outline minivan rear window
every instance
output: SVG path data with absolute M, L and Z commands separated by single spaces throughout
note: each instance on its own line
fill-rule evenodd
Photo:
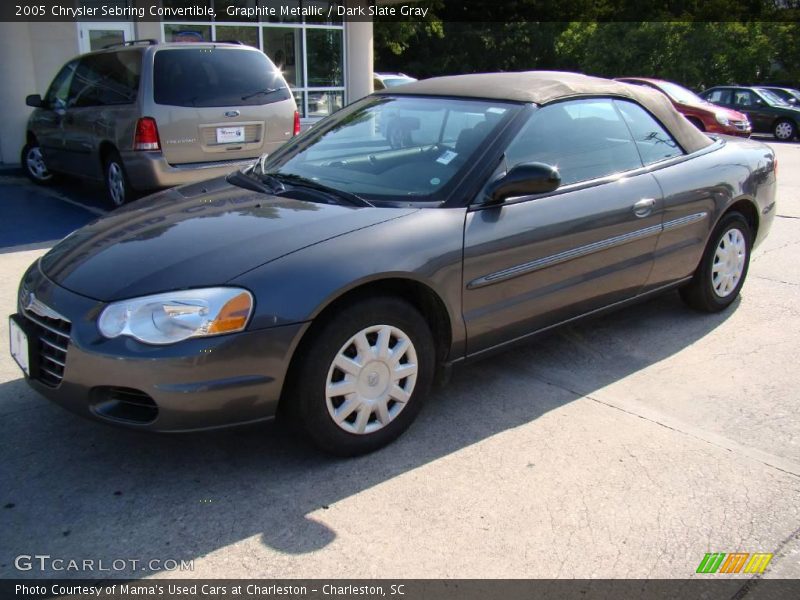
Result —
M 263 53 L 244 49 L 212 47 L 163 49 L 156 52 L 154 60 L 154 100 L 157 104 L 192 107 L 212 107 L 261 105 L 288 99 L 291 95 L 286 83 L 279 72 Z

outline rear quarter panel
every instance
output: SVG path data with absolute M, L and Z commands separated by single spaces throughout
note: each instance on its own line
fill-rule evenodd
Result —
M 657 169 L 653 172 L 662 189 L 664 197 L 664 223 L 684 218 L 698 218 L 690 224 L 665 230 L 661 234 L 656 251 L 656 260 L 647 288 L 654 288 L 691 275 L 699 263 L 710 236 L 720 218 L 737 202 L 744 201 L 752 204 L 757 215 L 757 231 L 755 245 L 759 244 L 767 234 L 774 218 L 776 185 L 774 152 L 764 144 L 753 140 L 724 136 L 720 136 L 714 147 L 699 152 L 680 163 Z

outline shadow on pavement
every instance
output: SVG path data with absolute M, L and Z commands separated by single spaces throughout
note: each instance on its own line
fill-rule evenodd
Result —
M 13 556 L 46 551 L 53 556 L 113 559 L 122 557 L 194 559 L 256 535 L 268 547 L 293 556 L 327 547 L 338 534 L 309 514 L 502 432 L 534 421 L 540 416 L 683 350 L 724 322 L 736 307 L 721 315 L 702 315 L 686 309 L 674 292 L 638 306 L 572 326 L 458 371 L 449 386 L 435 391 L 415 424 L 400 440 L 383 450 L 361 458 L 342 460 L 320 454 L 279 424 L 202 434 L 157 435 L 114 428 L 82 420 L 36 395 L 19 379 L 0 385 L 3 419 L 0 507 L 0 525 L 5 537 L 0 576 L 29 576 L 13 569 Z M 575 386 L 553 385 L 541 379 L 541 368 L 570 380 Z M 142 573 L 119 572 L 115 576 L 142 577 Z M 58 576 L 81 576 L 61 571 Z
M 64 201 L 56 196 L 49 190 L 42 189 L 21 178 L 0 177 L 0 249 L 23 245 L 28 245 L 61 239 L 73 231 L 96 219 L 98 214 L 87 209 Z

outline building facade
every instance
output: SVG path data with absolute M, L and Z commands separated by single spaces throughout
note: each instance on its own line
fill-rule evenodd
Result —
M 306 125 L 371 92 L 373 63 L 372 22 L 348 22 L 337 16 L 335 8 L 340 2 L 325 0 L 196 0 L 193 4 L 206 4 L 215 11 L 215 18 L 196 17 L 191 20 L 140 21 L 133 18 L 116 21 L 100 21 L 0 23 L 0 107 L 0 164 L 18 164 L 25 137 L 25 124 L 32 109 L 25 105 L 25 95 L 37 93 L 44 95 L 50 82 L 61 66 L 74 56 L 115 43 L 137 39 L 154 39 L 160 42 L 238 41 L 262 49 L 282 71 L 295 96 L 302 121 Z M 119 0 L 120 8 L 136 6 L 136 0 Z M 161 0 L 164 6 L 186 4 L 180 0 Z M 367 5 L 368 0 L 348 0 L 347 5 Z

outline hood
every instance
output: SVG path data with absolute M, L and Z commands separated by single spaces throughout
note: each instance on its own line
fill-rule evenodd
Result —
M 111 301 L 179 289 L 220 285 L 251 269 L 306 247 L 349 232 L 412 213 L 418 209 L 339 206 L 278 197 L 237 187 L 220 178 L 159 193 L 116 211 L 74 232 L 58 244 L 41 259 L 40 266 L 45 275 L 59 285 L 81 295 L 103 301 Z

